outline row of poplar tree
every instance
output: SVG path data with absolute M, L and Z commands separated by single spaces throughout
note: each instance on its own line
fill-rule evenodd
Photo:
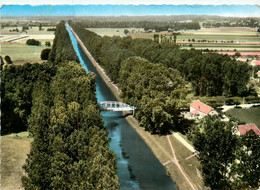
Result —
M 25 164 L 24 169 L 26 173 L 22 178 L 22 184 L 25 189 L 119 189 L 115 154 L 109 150 L 109 141 L 108 134 L 104 126 L 95 95 L 95 77 L 93 73 L 87 73 L 77 61 L 77 57 L 73 49 L 70 39 L 63 22 L 57 25 L 53 47 L 50 53 L 48 62 L 41 64 L 27 64 L 19 66 L 10 65 L 2 71 L 1 91 L 2 101 L 2 118 L 4 118 L 2 126 L 6 134 L 15 130 L 28 130 L 33 138 L 31 145 L 31 149 Z M 23 128 L 19 128 L 20 121 L 23 122 Z

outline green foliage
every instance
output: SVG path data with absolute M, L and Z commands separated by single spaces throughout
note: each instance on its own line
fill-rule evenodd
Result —
M 39 79 L 48 81 L 51 77 L 55 74 L 56 70 L 50 63 L 44 63 L 42 64 L 28 64 L 17 66 L 11 65 L 2 70 L 1 83 L 1 134 L 16 132 L 26 130 L 27 126 L 27 119 L 31 112 L 32 100 L 32 92 L 35 84 Z
M 41 52 L 41 59 L 44 60 L 48 60 L 50 52 L 51 52 L 51 49 L 49 48 L 45 48 L 47 49 L 43 49 Z
M 33 39 L 28 39 L 26 42 L 27 45 L 33 45 L 40 46 L 41 44 L 41 42 L 37 40 Z
M 46 46 L 50 47 L 51 46 L 51 42 L 50 41 L 46 41 L 45 43 L 45 47 Z
M 260 185 L 260 151 L 259 147 L 260 139 L 251 129 L 246 135 L 238 136 L 234 134 L 234 128 L 236 127 L 236 123 L 230 122 L 226 123 L 221 121 L 216 117 L 206 117 L 200 121 L 193 129 L 192 133 L 190 133 L 191 139 L 196 150 L 199 159 L 201 163 L 201 170 L 204 178 L 205 184 L 213 189 L 237 189 L 258 188 Z
M 238 176 L 235 181 L 235 183 L 236 187 L 241 188 L 255 188 L 257 189 L 260 185 L 260 152 L 259 147 L 260 143 L 260 139 L 252 130 L 247 133 L 247 134 L 240 137 L 240 141 L 239 145 L 238 154 L 237 156 L 239 161 L 234 167 L 235 168 L 238 175 Z
M 72 44 L 68 33 L 65 27 L 65 23 L 62 21 L 56 26 L 55 37 L 53 43 L 52 49 L 50 53 L 49 60 L 50 61 L 55 62 L 74 61 L 79 62 L 78 58 L 75 52 Z
M 40 32 L 42 29 L 42 25 L 43 24 L 39 23 L 39 28 Z
M 131 37 L 108 37 L 106 36 L 102 38 L 93 32 L 85 30 L 84 24 L 78 23 L 71 23 L 74 29 L 96 60 L 104 68 L 106 72 L 115 83 L 121 83 L 118 80 L 118 75 L 122 62 L 131 56 L 139 56 L 144 58 L 153 63 L 159 63 L 171 68 L 177 69 L 184 79 L 191 82 L 196 95 L 205 96 L 205 95 L 210 96 L 224 95 L 231 96 L 249 96 L 250 90 L 247 86 L 252 68 L 251 66 L 245 63 L 232 59 L 227 55 L 222 55 L 214 53 L 203 53 L 197 50 L 187 50 L 179 49 L 175 44 L 164 43 L 160 44 L 151 40 L 143 39 L 131 39 Z
M 213 189 L 218 189 L 231 188 L 232 181 L 230 180 L 233 173 L 230 169 L 236 158 L 236 151 L 238 148 L 238 137 L 232 134 L 235 124 L 232 122 L 227 123 L 223 122 L 216 116 L 212 117 L 210 116 L 200 120 L 198 124 L 195 128 L 193 132 L 192 139 L 193 144 L 197 152 L 198 157 L 201 163 L 201 169 L 205 183 L 205 184 Z
M 186 30 L 190 29 L 194 30 L 200 29 L 200 26 L 198 22 L 189 22 L 185 23 L 170 21 L 172 22 L 168 22 L 144 21 L 131 21 L 123 22 L 125 21 L 117 22 L 113 22 L 105 21 L 107 22 L 94 21 L 96 22 L 90 21 L 84 21 L 83 23 L 85 28 L 144 28 L 145 31 L 152 29 L 156 30 L 156 32 L 164 31 L 168 31 L 168 29 L 179 30 Z
M 147 130 L 153 133 L 166 133 L 170 129 L 175 129 L 178 121 L 179 109 L 182 105 L 182 101 L 186 95 L 186 91 L 184 85 L 184 81 L 176 70 L 166 68 L 165 66 L 158 64 L 153 64 L 142 58 L 138 57 L 131 57 L 122 63 L 119 80 L 120 82 L 120 87 L 122 91 L 122 96 L 126 102 L 137 107 L 138 109 L 136 115 L 141 125 Z M 171 85 L 168 83 L 171 82 Z
M 11 60 L 10 56 L 6 55 L 8 56 L 4 56 L 6 57 L 4 58 L 7 64 L 12 64 L 12 60 Z M 1 59 L 2 59 L 2 58 L 1 57 Z M 2 63 L 2 60 L 1 61 Z
M 25 189 L 119 189 L 116 164 L 116 157 L 114 153 L 109 150 L 109 141 L 107 132 L 104 127 L 95 95 L 95 77 L 93 73 L 86 74 L 85 70 L 78 64 L 74 62 L 58 63 L 56 73 L 49 82 L 41 81 L 37 82 L 32 95 L 32 112 L 29 118 L 29 130 L 34 139 L 31 150 L 24 168 L 27 174 L 22 178 L 22 182 Z

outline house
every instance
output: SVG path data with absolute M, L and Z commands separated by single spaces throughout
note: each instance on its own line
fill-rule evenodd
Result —
M 254 66 L 260 66 L 260 60 L 253 60 L 252 62 L 251 60 L 251 65 Z
M 207 115 L 216 115 L 218 114 L 217 111 L 213 110 L 215 109 L 205 104 L 198 100 L 194 101 L 190 106 L 190 114 L 196 116 L 198 118 L 202 118 Z
M 245 125 L 238 125 L 237 128 L 237 134 L 240 135 L 244 135 L 251 130 L 257 135 L 260 136 L 260 129 L 254 124 L 247 124 Z

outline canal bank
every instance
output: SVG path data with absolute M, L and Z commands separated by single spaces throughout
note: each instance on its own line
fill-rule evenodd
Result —
M 133 127 L 129 124 L 128 119 L 125 118 L 122 113 L 108 112 L 102 112 L 102 116 L 106 127 L 109 133 L 109 137 L 111 138 L 110 149 L 115 152 L 118 158 L 117 164 L 119 180 L 121 189 L 135 189 L 174 190 L 178 188 L 176 186 L 168 175 L 165 169 L 155 156 L 149 147 L 140 136 Z M 72 45 L 81 47 L 75 52 L 84 59 L 80 64 L 86 64 L 87 70 L 96 73 L 96 85 L 98 102 L 108 100 L 120 100 L 120 91 L 110 80 L 105 74 L 103 70 L 95 61 L 75 33 L 74 34 L 80 44 L 74 44 Z M 72 34 L 67 25 L 70 35 Z M 72 39 L 75 36 L 71 36 Z

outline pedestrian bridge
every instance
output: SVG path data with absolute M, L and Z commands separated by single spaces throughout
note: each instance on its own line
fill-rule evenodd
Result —
M 99 104 L 101 111 L 116 111 L 120 112 L 127 111 L 133 111 L 133 115 L 134 113 L 134 112 L 136 108 L 136 107 L 128 105 L 128 104 L 122 102 L 112 101 L 102 101 L 104 102 L 100 102 Z

